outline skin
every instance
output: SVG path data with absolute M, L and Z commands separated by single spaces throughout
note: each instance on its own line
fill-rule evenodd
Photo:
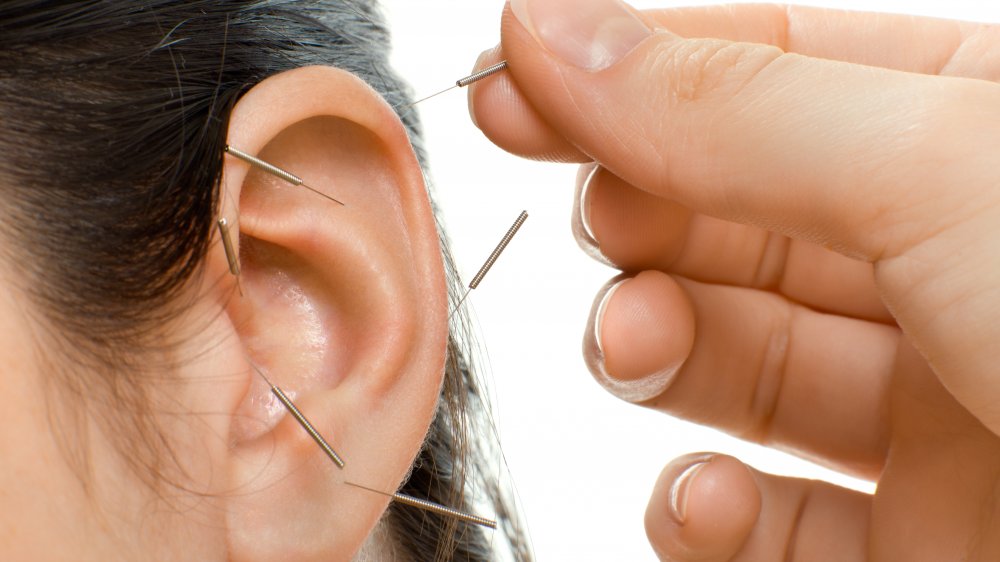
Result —
M 163 341 L 176 342 L 169 370 L 143 373 L 156 405 L 154 412 L 179 464 L 164 463 L 163 476 L 183 487 L 155 490 L 133 475 L 97 418 L 107 399 L 91 402 L 63 393 L 52 381 L 53 360 L 64 343 L 45 339 L 51 332 L 20 287 L 16 264 L 0 262 L 0 392 L 15 397 L 0 416 L 0 556 L 3 560 L 349 560 L 364 546 L 387 506 L 387 498 L 343 485 L 346 479 L 390 492 L 398 487 L 413 462 L 434 413 L 444 367 L 447 326 L 446 290 L 437 234 L 421 171 L 403 125 L 381 96 L 349 72 L 309 66 L 270 77 L 243 96 L 231 114 L 227 142 L 332 191 L 349 206 L 341 207 L 305 190 L 291 188 L 229 156 L 224 161 L 221 216 L 230 219 L 243 266 L 241 299 L 217 237 L 204 260 L 204 273 L 195 277 L 178 303 L 182 311 L 163 331 Z M 284 410 L 274 408 L 249 359 L 285 390 L 347 462 L 344 471 L 335 467 Z M 89 455 L 83 467 L 70 465 L 85 433 Z M 78 377 L 100 377 L 108 374 L 83 372 Z
M 1000 216 L 1000 176 L 992 152 L 1000 140 L 1000 27 L 896 16 L 752 5 L 663 10 L 637 14 L 652 32 L 617 63 L 591 72 L 562 60 L 522 18 L 534 0 L 504 10 L 501 47 L 483 54 L 479 66 L 507 58 L 511 72 L 474 86 L 469 95 L 472 118 L 489 138 L 510 152 L 531 158 L 582 163 L 574 231 L 585 251 L 621 268 L 629 279 L 607 303 L 599 335 L 588 329 L 585 343 L 592 370 L 623 380 L 638 379 L 659 367 L 682 363 L 667 389 L 641 405 L 712 426 L 879 483 L 874 497 L 814 482 L 765 475 L 723 455 L 680 458 L 666 468 L 656 486 L 646 516 L 647 535 L 660 558 L 673 561 L 994 560 L 1000 558 L 1000 377 L 1000 323 L 1000 250 L 995 242 Z M 687 468 L 700 462 L 700 469 L 679 483 Z

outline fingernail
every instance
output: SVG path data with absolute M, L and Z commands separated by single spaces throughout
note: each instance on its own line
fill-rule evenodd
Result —
M 574 214 L 572 222 L 574 236 L 580 247 L 587 255 L 609 267 L 616 267 L 614 263 L 603 254 L 592 227 L 590 218 L 591 208 L 589 197 L 596 176 L 602 168 L 598 165 L 594 165 L 593 169 L 588 173 L 586 178 L 582 181 L 574 208 Z
M 711 456 L 693 464 L 686 468 L 677 478 L 672 485 L 670 491 L 670 506 L 672 514 L 678 523 L 682 525 L 686 522 L 687 508 L 689 493 L 694 482 L 702 469 L 711 461 Z
M 629 279 L 625 279 L 616 283 L 609 288 L 604 295 L 599 305 L 595 314 L 595 318 L 594 335 L 598 351 L 602 354 L 602 363 L 604 351 L 602 339 L 603 320 L 607 309 L 608 304 L 620 287 L 626 283 Z
M 584 358 L 595 380 L 606 390 L 613 395 L 628 402 L 635 403 L 645 402 L 662 394 L 673 380 L 680 367 L 676 366 L 636 379 L 622 379 L 612 376 L 606 367 L 603 334 L 604 316 L 613 297 L 631 278 L 612 284 L 599 299 L 595 312 L 591 317 L 584 343 Z
M 623 58 L 653 32 L 623 2 L 616 0 L 510 0 L 511 10 L 520 23 L 544 46 L 554 54 L 570 64 L 589 71 L 600 71 L 613 65 Z
M 596 175 L 600 170 L 600 166 L 595 166 L 586 179 L 581 189 L 580 204 L 581 213 L 580 217 L 585 234 L 596 243 L 596 238 L 590 223 L 590 207 L 587 198 L 588 193 Z

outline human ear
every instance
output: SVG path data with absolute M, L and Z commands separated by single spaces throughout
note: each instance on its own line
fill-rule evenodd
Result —
M 224 316 L 233 337 L 225 339 L 216 367 L 239 376 L 216 389 L 227 410 L 227 422 L 220 428 L 232 446 L 216 457 L 223 466 L 229 492 L 225 501 L 227 546 L 231 560 L 347 560 L 360 548 L 386 508 L 388 498 L 344 484 L 346 480 L 391 493 L 400 485 L 418 451 L 434 413 L 444 367 L 447 338 L 446 290 L 438 236 L 419 165 L 405 130 L 395 113 L 376 92 L 347 71 L 311 66 L 279 74 L 252 88 L 233 108 L 227 144 L 299 176 L 310 186 L 345 203 L 345 207 L 226 155 L 224 165 L 221 217 L 238 226 L 239 238 L 232 241 L 241 261 L 242 298 L 226 283 Z M 331 462 L 270 393 L 270 387 L 251 369 L 251 362 L 287 393 L 347 464 L 341 469 Z M 226 271 L 220 243 L 210 259 L 209 274 Z

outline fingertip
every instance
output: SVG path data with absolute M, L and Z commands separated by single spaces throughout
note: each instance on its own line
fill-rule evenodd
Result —
M 509 74 L 504 72 L 469 86 L 468 105 L 471 119 L 489 140 L 501 148 L 515 155 L 536 160 L 556 162 L 586 162 L 590 159 L 552 129 L 529 103 Z M 504 60 L 502 48 L 498 46 L 481 53 L 474 68 L 480 69 L 489 67 Z
M 723 455 L 695 454 L 679 458 L 668 465 L 659 477 L 645 515 L 645 524 L 648 537 L 653 548 L 662 559 L 677 561 L 697 560 L 707 562 L 728 560 L 739 552 L 755 526 L 761 510 L 761 494 L 751 470 L 735 458 Z
M 685 236 L 694 213 L 669 199 L 657 196 L 632 186 L 608 170 L 601 168 L 588 179 L 589 206 L 580 210 L 581 214 L 589 217 L 592 238 L 606 260 L 627 271 L 635 271 L 672 263 L 681 253 L 684 248 Z M 584 242 L 578 238 L 579 245 L 584 246 Z
M 610 393 L 623 400 L 634 403 L 644 403 L 655 399 L 668 389 L 691 352 L 694 344 L 694 316 L 693 307 L 686 293 L 670 276 L 658 271 L 645 271 L 631 278 L 620 275 L 602 289 L 595 300 L 585 333 L 583 351 L 585 361 L 596 381 Z
M 478 57 L 472 69 L 486 68 L 490 66 L 489 61 L 498 59 L 496 52 L 501 48 L 499 46 L 485 50 Z M 472 84 L 468 89 L 467 98 L 467 102 L 470 119 L 477 128 L 482 129 L 478 120 L 475 104 L 475 97 L 473 94 L 477 88 L 477 84 Z
M 571 230 L 578 245 L 588 256 L 609 267 L 616 268 L 616 264 L 606 257 L 602 251 L 591 224 L 590 216 L 593 187 L 599 183 L 597 179 L 602 170 L 598 164 L 594 163 L 580 165 L 577 176 L 573 208 L 571 216 Z
M 651 270 L 642 272 L 621 286 L 608 304 L 601 323 L 601 346 L 605 355 L 605 366 L 610 374 L 620 380 L 641 380 L 657 373 L 676 372 L 686 360 L 693 346 L 695 325 L 693 309 L 687 295 L 674 279 L 660 271 Z

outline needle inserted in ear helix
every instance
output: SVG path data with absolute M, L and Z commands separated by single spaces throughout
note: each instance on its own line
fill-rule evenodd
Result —
M 460 520 L 469 523 L 493 529 L 497 529 L 497 524 L 495 521 L 449 508 L 435 503 L 399 493 L 392 494 L 355 483 L 347 481 L 347 485 L 391 498 L 395 502 Z
M 241 296 L 243 296 L 243 291 L 241 281 L 241 272 L 238 255 L 236 253 L 235 248 L 232 242 L 229 226 L 227 219 L 223 218 L 218 221 L 217 225 L 219 230 L 231 274 L 236 278 L 237 287 Z
M 248 363 L 268 385 L 272 393 L 285 407 L 293 417 L 299 424 L 310 436 L 331 460 L 342 470 L 345 466 L 345 462 L 340 456 L 329 444 L 319 432 L 308 420 L 281 388 L 272 383 L 259 367 L 247 356 Z
M 472 291 L 478 287 L 489 272 L 528 218 L 528 212 L 523 210 L 517 219 L 504 236 L 476 275 L 470 283 L 466 291 L 449 316 L 449 319 L 456 313 Z
M 403 113 L 408 111 L 418 104 L 458 88 L 466 87 L 472 84 L 503 71 L 508 68 L 508 62 L 505 60 L 482 70 L 474 73 L 464 78 L 457 80 L 454 85 L 434 94 L 427 96 L 416 101 L 399 107 L 398 109 Z
M 344 203 L 325 193 L 304 183 L 304 180 L 291 173 L 231 146 L 225 145 L 225 152 L 253 166 L 279 178 L 297 187 L 302 187 L 311 191 L 342 206 L 346 206 Z

